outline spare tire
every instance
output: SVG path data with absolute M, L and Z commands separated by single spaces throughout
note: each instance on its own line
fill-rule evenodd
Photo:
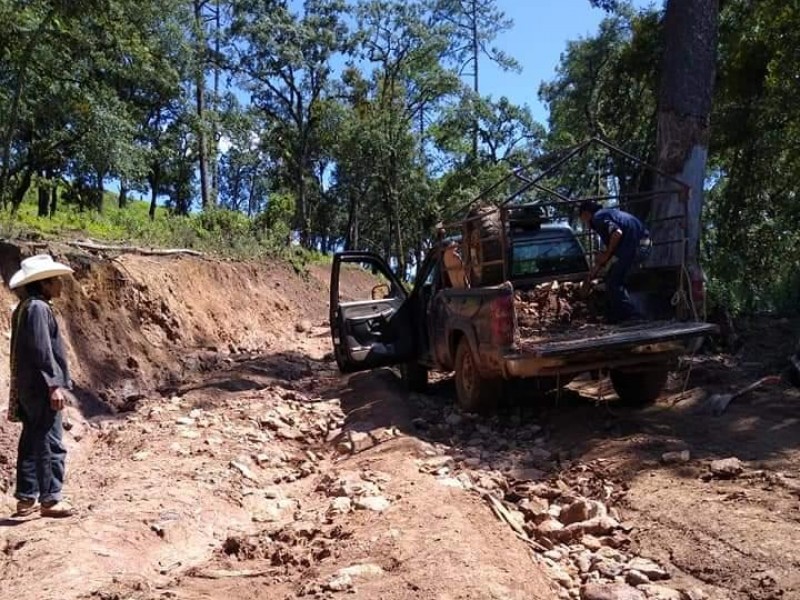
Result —
M 465 226 L 465 249 L 470 269 L 470 281 L 472 286 L 477 287 L 498 285 L 504 282 L 503 264 L 504 252 L 502 229 L 502 221 L 499 209 L 493 206 L 481 206 L 473 209 L 469 212 Z

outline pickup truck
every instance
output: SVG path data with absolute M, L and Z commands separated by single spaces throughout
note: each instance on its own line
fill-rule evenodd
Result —
M 408 292 L 381 256 L 366 252 L 341 252 L 334 256 L 331 279 L 330 323 L 334 353 L 339 369 L 345 373 L 398 365 L 409 390 L 423 391 L 430 371 L 454 372 L 458 402 L 465 411 L 478 412 L 490 406 L 502 395 L 504 382 L 517 379 L 530 380 L 533 387 L 564 385 L 583 372 L 608 374 L 620 400 L 629 405 L 642 405 L 656 400 L 679 356 L 716 328 L 698 321 L 658 320 L 618 325 L 605 325 L 601 329 L 579 328 L 551 338 L 521 336 L 515 305 L 515 292 L 549 281 L 582 280 L 589 270 L 585 251 L 568 225 L 546 224 L 514 234 L 510 240 L 507 279 L 498 285 L 465 286 L 457 284 L 443 260 L 454 242 L 441 239 L 419 267 L 412 290 Z M 342 292 L 344 270 L 361 268 L 372 272 L 376 285 L 369 297 L 353 297 Z

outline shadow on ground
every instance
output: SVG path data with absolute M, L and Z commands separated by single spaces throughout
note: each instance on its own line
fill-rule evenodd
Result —
M 477 417 L 461 414 L 456 406 L 454 384 L 449 377 L 430 385 L 427 394 L 408 394 L 396 373 L 389 368 L 350 376 L 344 388 L 327 392 L 330 398 L 339 395 L 346 417 L 346 429 L 357 431 L 392 427 L 423 440 L 448 445 L 454 453 L 479 457 L 486 469 L 513 464 L 520 468 L 535 468 L 550 472 L 569 467 L 576 460 L 613 460 L 619 472 L 631 476 L 653 467 L 666 452 L 689 449 L 694 459 L 711 459 L 734 455 L 743 460 L 757 462 L 780 461 L 786 452 L 800 448 L 800 391 L 785 385 L 766 388 L 734 401 L 721 416 L 713 416 L 703 398 L 710 392 L 728 391 L 716 384 L 707 391 L 688 385 L 695 394 L 680 394 L 685 380 L 676 378 L 659 403 L 640 409 L 619 406 L 611 389 L 606 390 L 603 401 L 597 401 L 596 388 L 608 382 L 584 382 L 580 393 L 570 390 L 550 394 L 526 393 L 524 383 L 508 394 L 492 413 Z M 696 369 L 694 381 L 724 379 L 724 374 Z M 749 380 L 740 373 L 731 375 L 726 379 Z M 547 459 L 543 447 L 551 454 Z

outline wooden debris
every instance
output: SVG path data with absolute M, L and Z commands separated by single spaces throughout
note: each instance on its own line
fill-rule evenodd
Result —
M 524 529 L 511 514 L 501 501 L 485 490 L 481 492 L 482 498 L 488 503 L 497 517 L 509 525 L 517 538 L 534 550 L 541 553 L 547 550 L 544 546 L 531 539 Z
M 526 338 L 542 335 L 545 339 L 554 332 L 574 329 L 595 320 L 599 311 L 597 304 L 598 296 L 591 289 L 587 290 L 585 282 L 561 282 L 555 281 L 540 284 L 528 290 L 516 291 L 515 296 L 515 306 L 520 332 Z
M 498 518 L 504 521 L 511 527 L 513 531 L 519 535 L 526 536 L 524 529 L 521 526 L 513 517 L 503 503 L 488 492 L 484 492 L 482 496 L 490 505 L 493 511 Z
M 169 249 L 149 248 L 145 248 L 132 246 L 103 244 L 95 242 L 91 240 L 67 242 L 69 245 L 75 247 L 94 252 L 113 252 L 132 253 L 150 256 L 188 255 L 202 257 L 203 253 L 195 250 L 182 248 Z
M 203 570 L 195 570 L 190 572 L 189 575 L 195 577 L 200 578 L 216 580 L 238 578 L 253 578 L 266 576 L 270 574 L 270 572 L 266 570 L 228 570 L 207 569 Z

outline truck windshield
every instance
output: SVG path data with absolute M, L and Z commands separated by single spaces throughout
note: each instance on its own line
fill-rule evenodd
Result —
M 567 229 L 551 229 L 544 228 L 513 240 L 512 248 L 512 266 L 511 271 L 512 277 L 536 277 L 577 273 L 588 270 L 586 259 L 582 248 L 571 231 Z

